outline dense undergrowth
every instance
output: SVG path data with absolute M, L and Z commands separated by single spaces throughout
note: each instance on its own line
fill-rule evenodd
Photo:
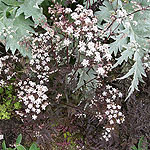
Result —
M 150 94 L 149 50 L 150 28 L 149 22 L 150 14 L 150 2 L 141 0 L 111 0 L 51 0 L 0 0 L 0 101 L 0 144 L 3 150 L 25 150 L 23 149 L 32 150 L 102 150 L 145 150 L 150 148 L 150 126 L 149 122 L 150 114 Z

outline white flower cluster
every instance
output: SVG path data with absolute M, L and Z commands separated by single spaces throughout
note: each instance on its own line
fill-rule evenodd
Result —
M 32 119 L 37 119 L 37 115 L 42 111 L 40 110 L 45 110 L 45 109 L 48 104 L 46 101 L 47 101 L 48 97 L 46 94 L 46 93 L 48 90 L 49 89 L 45 86 L 40 84 L 37 84 L 29 79 L 28 80 L 20 81 L 18 84 L 21 90 L 19 91 L 18 92 L 18 96 L 20 99 L 20 101 L 22 101 L 26 107 L 25 110 L 26 113 L 31 113 L 32 111 Z
M 70 46 L 74 41 L 75 43 L 74 39 L 77 39 L 77 46 L 73 49 L 76 49 L 75 53 L 79 53 L 82 55 L 82 59 L 80 60 L 80 64 L 84 67 L 88 67 L 92 66 L 98 69 L 96 71 L 99 77 L 100 76 L 106 76 L 108 72 L 111 68 L 112 67 L 110 61 L 112 57 L 110 53 L 109 52 L 109 48 L 107 44 L 102 44 L 99 39 L 99 37 L 100 37 L 98 33 L 100 33 L 97 24 L 97 20 L 95 16 L 93 15 L 93 11 L 89 9 L 85 9 L 82 5 L 77 5 L 77 8 L 73 11 L 69 8 L 64 9 L 57 5 L 56 8 L 58 9 L 59 7 L 59 14 L 61 11 L 61 14 L 67 14 L 65 15 L 60 15 L 60 16 L 54 23 L 55 25 L 65 33 L 66 38 L 63 39 L 61 44 L 62 44 L 63 49 L 65 46 L 68 51 L 68 54 L 73 54 L 73 50 Z M 66 17 L 70 12 L 71 17 L 73 21 L 70 23 L 68 18 Z M 57 12 L 51 8 L 49 12 L 54 15 Z
M 111 131 L 115 129 L 114 128 L 104 127 L 103 126 L 104 132 L 103 131 L 102 136 L 101 140 L 102 138 L 106 140 L 104 141 L 109 141 L 109 140 L 111 137 Z
M 15 63 L 19 62 L 19 60 L 17 56 L 7 55 L 0 58 L 0 76 L 3 76 L 1 77 L 6 79 L 2 79 L 1 82 L 2 86 L 5 82 L 5 86 L 7 81 L 8 81 L 15 76 L 16 72 L 13 70 Z
M 103 137 L 107 142 L 110 137 L 111 137 L 110 132 L 112 130 L 114 130 L 115 126 L 115 124 L 120 124 L 124 122 L 125 121 L 125 117 L 123 113 L 121 111 L 121 106 L 118 104 L 116 104 L 116 99 L 121 98 L 123 97 L 122 93 L 117 90 L 118 89 L 111 87 L 113 86 L 108 85 L 107 84 L 105 92 L 104 90 L 101 97 L 100 95 L 100 98 L 101 100 L 106 102 L 106 106 L 105 115 L 108 119 L 108 123 L 107 125 L 106 132 L 103 133 Z
M 111 134 L 110 132 L 115 129 L 115 125 L 123 123 L 125 121 L 125 117 L 123 113 L 121 111 L 121 106 L 122 105 L 118 104 L 117 99 L 119 100 L 123 96 L 121 92 L 119 92 L 119 90 L 109 85 L 106 85 L 105 90 L 103 90 L 96 96 L 94 96 L 94 97 L 84 108 L 88 109 L 88 111 L 90 110 L 95 113 L 94 117 L 98 119 L 101 124 L 103 120 L 107 118 L 107 123 L 104 128 L 104 132 L 102 134 L 102 138 L 108 141 L 111 136 Z M 79 113 L 75 115 L 79 117 L 85 117 L 88 115 L 86 114 Z M 101 89 L 104 87 L 100 86 L 100 90 Z M 100 106 L 100 109 L 96 109 L 99 108 Z
M 48 90 L 47 86 L 44 85 L 44 83 L 49 81 L 48 78 L 49 77 L 47 74 L 49 70 L 48 65 L 46 68 L 46 66 L 50 60 L 50 58 L 47 52 L 40 49 L 37 49 L 40 51 L 36 51 L 36 53 L 37 54 L 33 55 L 33 59 L 30 61 L 30 65 L 28 69 L 34 72 L 35 73 L 37 73 L 37 82 L 31 80 L 30 78 L 26 77 L 22 79 L 18 78 L 18 74 L 19 76 L 23 76 L 21 74 L 19 75 L 16 68 L 17 64 L 21 63 L 21 57 L 17 56 L 9 55 L 4 56 L 0 58 L 0 65 L 1 73 L 0 75 L 2 78 L 0 82 L 0 86 L 7 86 L 7 84 L 12 84 L 16 86 L 14 87 L 18 87 L 17 96 L 23 103 L 25 106 L 25 113 L 22 112 L 24 111 L 16 111 L 16 113 L 22 117 L 27 117 L 29 113 L 32 115 L 32 119 L 37 119 L 37 115 L 42 111 L 40 110 L 45 110 L 48 104 L 49 104 L 47 101 L 48 97 L 46 94 L 46 93 Z M 13 82 L 7 83 L 13 77 L 17 79 Z M 39 64 L 40 69 L 37 67 Z M 44 56 L 43 54 L 44 52 Z

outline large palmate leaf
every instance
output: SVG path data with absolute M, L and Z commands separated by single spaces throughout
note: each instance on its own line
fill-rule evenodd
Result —
M 102 21 L 109 22 L 111 20 L 111 16 L 113 12 L 114 14 L 114 11 L 111 4 L 109 2 L 105 1 L 104 0 L 103 6 L 101 6 L 99 7 L 100 11 L 95 12 L 96 17 L 97 15 L 98 21 L 98 25 L 101 26 Z
M 9 34 L 4 38 L 3 35 L 0 36 L 1 40 L 5 40 L 6 52 L 7 50 L 8 52 L 9 48 L 14 55 L 17 49 L 21 52 L 21 54 L 24 56 L 29 55 L 27 56 L 31 57 L 31 51 L 29 50 L 27 51 L 24 47 L 19 44 L 20 39 L 21 39 L 25 36 L 30 36 L 29 32 L 32 33 L 35 31 L 32 29 L 33 23 L 30 19 L 25 19 L 23 14 L 15 18 L 8 18 L 5 16 L 1 22 L 0 25 L 0 30 L 4 29 L 5 28 L 7 30 L 9 28 L 14 31 Z
M 37 5 L 39 5 L 44 1 L 42 0 L 24 0 L 24 3 L 19 6 L 21 7 L 17 10 L 16 17 L 23 13 L 24 13 L 25 17 L 25 19 L 30 18 L 28 17 L 32 17 L 33 20 L 35 24 L 35 26 L 39 25 L 40 23 L 44 23 L 46 22 L 46 18 L 43 14 L 42 12 L 42 8 L 41 8 Z

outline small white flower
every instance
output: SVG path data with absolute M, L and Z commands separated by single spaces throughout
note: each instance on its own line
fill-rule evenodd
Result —
M 40 70 L 41 66 L 40 65 L 36 65 L 36 69 L 39 70 Z
M 86 52 L 86 48 L 87 47 L 83 46 L 79 48 L 79 52 Z
M 34 59 L 31 59 L 30 62 L 31 65 L 35 64 L 34 63 Z
M 24 101 L 24 104 L 27 105 L 29 104 L 29 101 Z
M 107 92 L 104 91 L 102 94 L 103 96 L 107 96 Z
M 47 98 L 48 98 L 46 94 L 44 94 L 41 96 L 43 100 L 47 100 Z
M 7 76 L 7 80 L 10 80 L 11 78 L 11 76 Z
M 121 92 L 119 92 L 118 95 L 121 99 L 122 97 L 123 96 Z
M 92 30 L 95 32 L 99 31 L 98 30 L 98 27 L 97 26 L 93 26 Z
M 121 116 L 123 115 L 122 112 L 119 112 L 118 115 Z
M 128 22 L 124 22 L 126 23 L 124 24 L 126 28 L 128 28 L 132 25 L 129 24 L 131 23 L 127 21 Z
M 113 95 L 112 98 L 115 99 L 116 99 L 116 95 Z
M 4 135 L 0 135 L 0 140 L 4 139 Z
M 90 29 L 86 26 L 83 26 L 82 30 L 86 32 Z
M 65 47 L 66 46 L 70 46 L 68 45 L 72 42 L 68 39 L 65 39 L 63 43 Z
M 32 115 L 32 119 L 35 120 L 37 119 L 37 117 L 34 113 L 34 115 Z
M 93 54 L 94 53 L 90 50 L 87 50 L 86 52 L 86 56 L 92 56 Z
M 110 99 L 107 98 L 106 101 L 108 103 L 110 103 Z
M 112 87 L 110 85 L 106 85 L 106 89 L 110 89 Z
M 76 12 L 73 12 L 71 15 L 72 19 L 76 20 L 77 19 L 80 17 Z
M 32 95 L 31 94 L 28 98 L 32 101 L 31 102 L 35 101 L 35 97 Z
M 45 66 L 44 69 L 45 71 L 49 71 L 50 68 L 47 66 Z
M 112 115 L 109 115 L 108 118 L 110 120 L 113 118 Z
M 35 113 L 36 109 L 34 107 L 31 109 L 33 113 L 34 111 Z
M 111 107 L 111 105 L 109 103 L 107 106 L 107 109 L 110 109 Z
M 43 75 L 41 75 L 36 76 L 38 77 L 39 80 L 42 76 Z
M 114 114 L 113 117 L 116 118 L 117 118 L 117 114 Z
M 66 30 L 67 33 L 69 34 L 73 33 L 73 26 L 69 26 Z
M 91 32 L 87 32 L 86 37 L 89 39 L 87 40 L 91 40 L 93 37 L 93 33 Z
M 122 124 L 121 123 L 120 119 L 118 119 L 116 120 L 118 124 Z
M 106 111 L 105 114 L 108 115 L 110 114 L 110 111 Z
M 83 11 L 82 10 L 84 7 L 82 5 L 78 4 L 76 9 L 74 10 L 77 12 Z
M 90 49 L 94 48 L 95 44 L 96 43 L 93 43 L 92 41 L 87 44 L 87 45 L 89 49 Z
M 48 62 L 50 62 L 50 57 L 47 57 L 46 60 Z
M 87 67 L 89 64 L 89 60 L 83 59 L 83 60 L 81 64 L 85 67 Z
M 110 120 L 110 124 L 114 124 L 114 121 L 112 120 Z
M 36 112 L 38 114 L 42 111 L 39 109 L 37 109 Z
M 137 22 L 137 21 L 134 21 L 132 22 L 135 27 L 138 23 Z
M 76 32 L 72 35 L 78 39 L 80 36 L 79 32 Z
M 116 108 L 121 109 L 121 106 L 119 105 L 116 106 L 118 107 Z
M 72 3 L 76 3 L 76 0 L 72 0 Z
M 65 10 L 65 14 L 66 12 L 67 14 L 72 12 L 73 11 L 69 8 L 66 8 Z
M 105 70 L 101 67 L 99 67 L 96 72 L 99 74 L 97 75 L 102 75 L 103 76 L 105 72 Z
M 26 110 L 25 108 L 26 113 L 29 113 L 30 111 L 31 110 L 27 108 Z
M 92 23 L 90 18 L 88 17 L 84 20 L 86 24 Z
M 80 25 L 81 23 L 81 21 L 79 20 L 77 20 L 74 22 L 76 25 Z
M 115 109 L 118 107 L 114 105 L 113 104 L 112 108 Z
M 44 104 L 41 106 L 43 111 L 44 110 L 45 110 L 47 106 L 47 105 Z
M 8 36 L 12 39 L 13 37 L 13 35 Z
M 112 137 L 111 136 L 111 134 L 108 134 L 108 138 Z
M 28 106 L 29 110 L 30 109 L 34 106 L 33 105 L 31 102 Z

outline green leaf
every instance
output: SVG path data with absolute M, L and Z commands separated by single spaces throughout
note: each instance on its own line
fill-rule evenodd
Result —
M 14 105 L 15 109 L 17 109 L 21 108 L 20 102 L 16 102 Z
M 67 134 L 65 132 L 64 134 L 64 138 L 66 139 L 67 138 Z
M 134 53 L 135 52 L 131 49 L 128 49 L 126 50 L 121 53 L 121 57 L 118 58 L 116 63 L 114 64 L 113 68 L 115 68 L 117 66 L 123 64 L 121 63 L 125 61 L 126 62 L 127 62 L 129 58 L 130 59 L 131 59 Z
M 134 147 L 133 145 L 132 150 L 138 150 L 135 145 Z
M 115 40 L 114 42 L 110 44 L 110 51 L 111 55 L 113 52 L 116 57 L 117 54 L 119 50 L 121 52 L 125 44 L 126 45 L 127 44 L 127 40 L 129 32 L 129 31 L 130 30 L 126 29 L 120 32 L 123 32 L 121 33 L 117 36 L 112 38 Z
M 146 74 L 144 70 L 143 65 L 141 58 L 140 52 L 138 51 L 136 51 L 134 55 L 134 59 L 135 63 L 134 64 L 127 74 L 120 78 L 118 79 L 123 79 L 127 78 L 132 75 L 133 75 L 133 79 L 131 83 L 131 86 L 129 87 L 129 91 L 128 95 L 126 99 L 127 100 L 132 93 L 133 93 L 135 89 L 138 90 L 139 81 L 144 82 L 142 78 L 142 75 L 146 77 Z
M 0 0 L 3 2 L 8 5 L 13 6 L 18 6 L 22 3 L 15 0 Z
M 66 132 L 68 136 L 71 136 L 70 132 L 66 131 L 68 132 Z
M 37 144 L 33 143 L 30 148 L 29 150 L 40 150 L 37 146 Z
M 142 136 L 139 141 L 138 145 L 138 149 L 142 149 L 143 139 L 144 141 L 144 136 Z
M 17 137 L 16 141 L 16 145 L 19 145 L 21 143 L 22 139 L 22 134 L 21 134 Z
M 14 55 L 17 49 L 18 49 L 24 57 L 25 56 L 31 57 L 31 51 L 30 49 L 26 49 L 26 47 L 19 44 L 20 39 L 21 39 L 25 36 L 30 36 L 30 33 L 33 33 L 34 31 L 32 28 L 33 24 L 34 25 L 32 21 L 29 19 L 25 19 L 23 14 L 15 18 L 8 18 L 4 17 L 3 22 L 0 22 L 0 29 L 1 31 L 4 27 L 5 28 L 7 29 L 11 27 L 11 30 L 15 31 L 13 32 L 12 33 L 7 35 L 5 40 L 6 46 L 6 52 L 7 50 L 8 52 L 9 48 Z M 12 37 L 9 36 L 11 35 Z
M 8 8 L 8 6 L 7 6 L 3 3 L 0 1 L 0 20 L 5 16 L 5 12 Z
M 6 144 L 5 141 L 3 141 L 2 146 L 3 150 L 7 150 Z
M 4 91 L 2 87 L 0 87 L 0 93 L 1 95 Z
M 16 146 L 17 150 L 26 150 L 24 146 L 20 145 L 18 145 Z
M 35 27 L 39 25 L 39 24 L 43 22 L 43 25 L 46 21 L 46 17 L 43 15 L 42 10 L 38 5 L 39 5 L 44 1 L 42 0 L 24 0 L 24 3 L 20 5 L 20 7 L 17 11 L 16 16 L 17 18 L 20 14 L 24 13 L 25 17 L 25 19 L 30 18 L 28 17 L 32 17 L 32 18 L 35 23 Z
M 101 6 L 99 7 L 100 11 L 95 12 L 96 17 L 97 15 L 99 26 L 101 26 L 102 21 L 105 20 L 107 22 L 109 22 L 111 18 L 110 17 L 112 13 L 115 13 L 113 9 L 112 10 L 112 6 L 108 1 L 104 1 L 103 6 Z
M 17 33 L 20 37 L 24 35 L 29 35 L 28 31 L 29 32 L 34 33 L 34 31 L 32 27 L 34 26 L 33 22 L 29 19 L 25 19 L 24 15 L 22 15 L 24 14 L 20 15 L 17 17 L 15 19 L 13 23 L 13 26 L 16 27 L 17 27 Z

